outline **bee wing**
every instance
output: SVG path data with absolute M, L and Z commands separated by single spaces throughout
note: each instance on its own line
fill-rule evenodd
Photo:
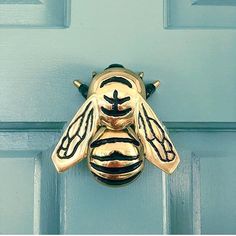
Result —
M 97 100 L 95 95 L 91 95 L 86 101 L 78 111 L 64 132 L 54 151 L 52 155 L 52 159 L 55 166 L 58 172 L 64 171 L 78 162 L 85 158 L 87 154 L 89 141 L 91 137 L 95 134 L 98 124 L 98 115 Z
M 135 119 L 135 129 L 143 145 L 146 158 L 152 163 L 167 173 L 170 174 L 175 170 L 180 160 L 176 150 L 164 128 L 164 127 L 159 120 L 151 108 L 140 95 L 137 105 Z

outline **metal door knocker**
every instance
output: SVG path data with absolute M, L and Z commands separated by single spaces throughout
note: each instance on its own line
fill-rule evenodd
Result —
M 71 167 L 82 160 L 86 157 L 88 158 L 88 166 L 90 170 L 98 180 L 104 183 L 112 185 L 119 185 L 127 183 L 133 180 L 140 174 L 144 167 L 144 156 L 156 166 L 167 173 L 172 173 L 176 168 L 180 160 L 176 150 L 171 141 L 162 124 L 146 101 L 146 100 L 156 89 L 159 85 L 159 80 L 151 84 L 144 85 L 143 79 L 143 73 L 135 73 L 118 64 L 112 64 L 101 73 L 93 73 L 93 77 L 90 86 L 82 84 L 77 80 L 73 82 L 78 88 L 80 92 L 87 100 L 78 111 L 64 132 L 52 155 L 52 159 L 58 172 L 64 171 Z

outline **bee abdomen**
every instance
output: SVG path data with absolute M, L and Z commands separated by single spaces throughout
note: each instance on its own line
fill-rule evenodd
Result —
M 144 164 L 142 155 L 140 155 L 140 149 L 141 145 L 138 139 L 132 136 L 126 131 L 116 131 L 106 130 L 100 137 L 92 141 L 90 145 L 91 151 L 89 159 L 89 167 L 91 171 L 99 181 L 112 185 L 119 185 L 127 183 L 137 177 L 143 168 Z
M 143 168 L 143 161 L 138 154 L 138 156 L 126 156 L 116 151 L 109 156 L 91 156 L 90 159 L 90 168 L 92 172 L 100 181 L 108 183 L 110 179 L 110 184 L 115 184 L 117 185 L 123 183 L 121 182 L 127 183 L 133 179 L 133 178 L 130 177 L 136 176 L 140 173 Z

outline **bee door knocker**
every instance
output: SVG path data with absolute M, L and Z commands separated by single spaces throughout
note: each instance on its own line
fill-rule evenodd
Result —
M 93 73 L 92 81 L 89 87 L 76 80 L 74 83 L 78 88 L 80 92 L 87 100 L 78 111 L 64 132 L 52 155 L 52 159 L 58 172 L 64 171 L 82 160 L 88 156 L 88 165 L 90 170 L 96 177 L 101 182 L 112 185 L 121 185 L 129 182 L 136 178 L 144 168 L 144 156 L 156 166 L 167 173 L 172 173 L 176 168 L 179 162 L 179 157 L 176 150 L 164 129 L 164 127 L 145 100 L 157 89 L 159 81 L 145 86 L 142 79 L 143 73 L 137 74 L 117 64 L 112 64 L 101 73 Z

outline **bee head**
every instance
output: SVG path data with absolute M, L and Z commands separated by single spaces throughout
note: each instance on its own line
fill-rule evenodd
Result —
M 122 129 L 128 125 L 134 122 L 134 111 L 137 104 L 137 99 L 140 95 L 146 98 L 146 93 L 145 86 L 142 80 L 142 76 L 131 71 L 118 64 L 113 64 L 108 67 L 101 73 L 93 73 L 93 78 L 88 91 L 88 97 L 94 93 L 97 97 L 101 120 L 108 127 L 112 129 Z
M 94 93 L 99 94 L 105 90 L 109 90 L 112 86 L 109 85 L 115 85 L 119 90 L 126 90 L 128 94 L 128 92 L 138 93 L 141 94 L 145 99 L 146 97 L 146 93 L 145 86 L 142 79 L 143 73 L 139 73 L 137 74 L 132 71 L 127 69 L 123 66 L 119 64 L 113 64 L 109 66 L 103 71 L 104 72 L 98 73 L 94 72 L 92 81 L 89 87 L 88 96 Z

